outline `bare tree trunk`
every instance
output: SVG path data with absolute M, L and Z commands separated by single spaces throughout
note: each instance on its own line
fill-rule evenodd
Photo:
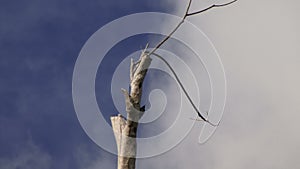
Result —
M 125 97 L 127 117 L 126 119 L 120 115 L 111 117 L 111 122 L 117 145 L 118 153 L 118 169 L 135 169 L 136 153 L 136 140 L 138 124 L 139 119 L 141 118 L 145 110 L 144 106 L 141 107 L 140 104 L 142 93 L 142 85 L 148 69 L 150 65 L 152 59 L 148 55 L 143 52 L 138 62 L 134 63 L 131 59 L 130 72 L 130 85 L 131 89 L 130 94 L 124 88 L 122 91 Z

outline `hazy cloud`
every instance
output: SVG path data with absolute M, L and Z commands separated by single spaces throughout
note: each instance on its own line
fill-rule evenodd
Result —
M 138 164 L 139 168 L 219 168 L 227 169 L 254 168 L 300 168 L 297 158 L 300 154 L 300 137 L 297 133 L 300 126 L 297 120 L 300 116 L 299 112 L 300 108 L 298 103 L 300 94 L 298 87 L 300 83 L 299 75 L 300 69 L 299 49 L 300 39 L 300 34 L 299 30 L 300 24 L 298 20 L 299 12 L 296 8 L 300 3 L 294 0 L 286 1 L 240 1 L 227 7 L 211 10 L 203 14 L 189 19 L 207 34 L 219 52 L 225 68 L 228 86 L 227 105 L 220 127 L 209 142 L 203 145 L 197 145 L 201 125 L 196 125 L 191 133 L 179 146 L 164 154 L 154 158 L 139 160 Z M 176 1 L 178 9 L 173 14 L 182 15 L 188 2 Z M 208 7 L 207 1 L 194 1 L 192 10 Z M 213 1 L 221 4 L 226 1 Z M 192 35 L 194 32 L 184 32 Z M 176 66 L 177 70 L 181 68 Z M 196 41 L 192 43 L 200 43 Z

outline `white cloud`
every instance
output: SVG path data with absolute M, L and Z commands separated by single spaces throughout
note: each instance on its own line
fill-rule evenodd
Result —
M 213 42 L 219 52 L 225 68 L 228 86 L 227 104 L 221 125 L 211 140 L 202 146 L 197 144 L 201 125 L 196 125 L 190 135 L 178 146 L 165 154 L 152 158 L 138 160 L 138 168 L 204 168 L 241 169 L 254 168 L 258 169 L 267 168 L 300 168 L 297 158 L 300 154 L 300 138 L 298 128 L 300 128 L 298 121 L 300 114 L 299 100 L 300 96 L 299 88 L 300 84 L 299 74 L 300 70 L 299 48 L 300 40 L 300 34 L 299 30 L 300 24 L 298 20 L 299 12 L 296 8 L 300 3 L 294 0 L 284 1 L 276 1 L 267 0 L 263 1 L 239 1 L 231 6 L 215 9 L 189 19 L 203 30 Z M 174 13 L 180 15 L 185 10 L 186 1 L 176 1 L 178 8 Z M 192 9 L 203 8 L 208 5 L 199 1 Z M 193 32 L 186 32 L 186 34 L 193 34 Z

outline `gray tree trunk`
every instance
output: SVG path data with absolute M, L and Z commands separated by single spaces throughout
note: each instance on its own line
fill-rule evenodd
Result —
M 139 61 L 135 63 L 131 59 L 130 72 L 130 85 L 131 89 L 130 93 L 124 89 L 122 89 L 123 95 L 124 93 L 125 98 L 127 117 L 126 119 L 120 115 L 111 117 L 111 122 L 117 145 L 118 155 L 118 169 L 135 169 L 136 153 L 136 140 L 138 124 L 139 119 L 141 118 L 145 110 L 145 106 L 141 107 L 140 103 L 142 94 L 142 85 L 148 69 L 150 65 L 152 59 L 148 55 L 143 52 L 140 57 Z

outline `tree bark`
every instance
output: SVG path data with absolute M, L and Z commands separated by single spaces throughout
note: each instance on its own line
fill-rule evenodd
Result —
M 140 105 L 141 98 L 142 94 L 142 88 L 143 82 L 152 59 L 144 51 L 141 55 L 139 60 L 135 64 L 133 60 L 131 60 L 130 71 L 130 86 L 131 90 L 129 94 L 125 89 L 122 89 L 123 95 L 124 93 L 125 98 L 127 117 L 126 119 L 120 115 L 111 117 L 111 121 L 114 134 L 117 145 L 118 155 L 118 169 L 135 169 L 136 153 L 136 138 L 137 134 L 138 122 L 144 113 L 145 107 Z

